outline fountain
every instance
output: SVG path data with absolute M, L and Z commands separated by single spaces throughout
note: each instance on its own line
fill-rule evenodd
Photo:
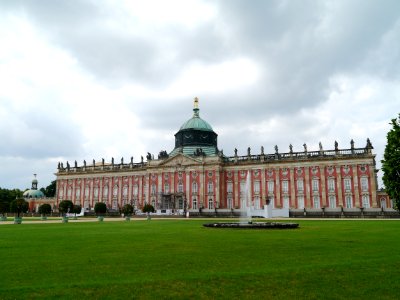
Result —
M 248 203 L 251 201 L 251 174 L 249 170 L 247 173 L 245 191 L 245 198 L 241 205 L 241 211 L 240 218 L 239 222 L 229 222 L 211 223 L 203 224 L 204 227 L 219 228 L 230 228 L 253 229 L 293 229 L 298 227 L 300 225 L 297 223 L 292 223 L 270 222 L 252 222 L 252 203 Z M 268 200 L 267 208 L 270 204 Z

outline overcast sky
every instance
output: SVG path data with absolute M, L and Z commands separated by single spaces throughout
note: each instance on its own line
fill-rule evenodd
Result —
M 39 187 L 45 187 L 52 181 L 59 161 L 82 161 L 121 159 L 139 161 L 148 151 L 156 155 L 161 150 L 171 151 L 174 147 L 174 135 L 182 124 L 192 116 L 193 99 L 196 95 L 200 100 L 200 116 L 211 124 L 218 135 L 218 146 L 227 155 L 232 155 L 235 147 L 242 156 L 250 146 L 253 154 L 259 153 L 262 145 L 269 154 L 277 144 L 280 152 L 287 152 L 289 143 L 293 144 L 294 151 L 302 151 L 305 142 L 310 150 L 317 150 L 320 140 L 325 149 L 333 149 L 336 139 L 340 148 L 349 148 L 351 138 L 355 140 L 355 147 L 365 147 L 368 136 L 373 144 L 379 168 L 383 154 L 389 123 L 400 111 L 400 0 L 270 1 L 172 1 L 102 1 L 76 0 L 72 1 L 40 0 L 33 1 L 1 0 L 0 6 L 0 188 L 29 188 L 34 173 L 38 173 Z

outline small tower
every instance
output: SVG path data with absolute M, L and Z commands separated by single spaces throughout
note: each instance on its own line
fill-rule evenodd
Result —
M 32 185 L 31 189 L 33 190 L 37 190 L 38 182 L 38 180 L 36 178 L 37 174 L 32 174 L 34 175 L 34 179 L 32 181 Z

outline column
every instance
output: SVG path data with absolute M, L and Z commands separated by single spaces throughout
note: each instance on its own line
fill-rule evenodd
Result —
M 311 202 L 311 198 L 310 181 L 309 166 L 305 166 L 304 168 L 305 178 L 305 183 L 304 181 L 305 187 L 304 185 L 306 198 L 305 201 L 305 207 L 308 208 L 312 207 Z
M 355 206 L 356 207 L 361 207 L 362 205 L 360 202 L 359 184 L 359 182 L 357 172 L 357 165 L 352 165 L 353 180 L 354 188 Z
M 371 197 L 370 202 L 372 202 L 372 207 L 375 208 L 379 207 L 380 204 L 378 203 L 377 194 L 377 184 L 376 180 L 375 165 L 373 164 L 371 164 L 367 167 L 369 167 L 369 177 L 370 185 L 369 183 L 370 189 L 370 193 Z
M 277 208 L 283 208 L 282 199 L 281 200 L 280 182 L 280 175 L 279 168 L 275 168 L 275 186 L 276 204 Z
M 337 183 L 337 190 L 338 202 L 339 206 L 345 207 L 343 206 L 345 206 L 343 202 L 342 182 L 341 170 L 340 166 L 338 166 L 336 167 L 336 171 L 337 177 L 336 175 Z
M 260 206 L 263 207 L 266 203 L 267 198 L 266 187 L 266 179 L 265 172 L 266 172 L 265 168 L 262 168 L 261 171 L 261 187 L 262 191 L 261 196 L 261 202 Z
M 234 194 L 233 193 L 234 201 L 234 205 L 233 203 L 234 208 L 239 207 L 240 207 L 240 204 L 239 185 L 238 175 L 239 171 L 237 170 L 233 170 L 235 171 L 232 171 L 234 175 Z
M 290 183 L 290 207 L 294 207 L 297 208 L 296 202 L 295 187 L 294 169 L 295 168 L 291 167 L 289 168 L 290 174 L 290 180 L 289 185 Z
M 324 166 L 320 166 L 321 183 L 322 205 L 324 207 L 329 207 L 329 205 L 327 202 L 326 184 L 325 168 Z

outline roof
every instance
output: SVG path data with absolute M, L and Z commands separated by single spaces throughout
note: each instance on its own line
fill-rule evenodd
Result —
M 30 189 L 28 190 L 23 193 L 23 197 L 26 198 L 43 198 L 45 197 L 42 191 L 38 190 Z

